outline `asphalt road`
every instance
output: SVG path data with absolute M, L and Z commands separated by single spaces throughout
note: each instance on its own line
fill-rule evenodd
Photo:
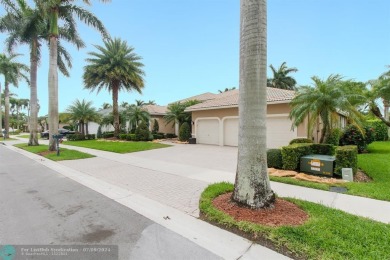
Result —
M 0 253 L 5 251 L 4 245 L 43 245 L 47 246 L 78 245 L 117 245 L 119 249 L 119 259 L 220 259 L 217 256 L 179 235 L 157 224 L 128 208 L 119 204 L 104 196 L 83 186 L 36 162 L 8 149 L 0 143 Z M 22 258 L 17 257 L 13 259 L 45 259 L 47 258 L 30 256 Z M 52 256 L 46 259 L 71 259 L 64 256 Z M 103 259 L 116 259 L 114 250 L 110 257 L 104 255 Z M 96 255 L 90 256 L 86 254 L 82 258 L 98 259 Z M 80 259 L 76 254 L 75 259 Z

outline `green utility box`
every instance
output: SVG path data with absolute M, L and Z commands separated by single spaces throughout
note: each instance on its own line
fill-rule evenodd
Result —
M 323 155 L 312 154 L 310 155 L 302 156 L 300 159 L 300 171 L 303 172 L 318 175 L 333 176 L 334 169 L 335 163 L 335 156 Z

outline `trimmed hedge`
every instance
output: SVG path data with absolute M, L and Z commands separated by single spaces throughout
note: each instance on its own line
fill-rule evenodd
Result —
M 350 146 L 341 146 L 336 149 L 336 163 L 334 171 L 335 174 L 340 175 L 342 174 L 341 168 L 351 168 L 353 169 L 353 173 L 356 174 L 357 170 L 357 163 L 358 159 L 357 158 L 358 150 L 357 146 L 353 145 L 348 145 Z
M 288 170 L 299 170 L 300 166 L 300 157 L 313 153 L 311 148 L 312 144 L 308 143 L 296 143 L 291 145 L 283 147 L 281 151 L 282 155 L 283 165 L 283 169 Z
M 162 133 L 155 133 L 154 135 L 153 133 L 153 138 L 156 139 L 164 139 L 165 137 L 166 136 Z
M 313 154 L 330 155 L 332 155 L 331 156 L 335 154 L 336 147 L 334 145 L 330 144 L 311 144 L 311 149 Z
M 291 140 L 289 144 L 289 145 L 303 143 L 312 143 L 314 142 L 310 139 L 306 138 L 297 138 L 292 140 Z
M 114 137 L 114 132 L 104 132 L 103 134 L 102 132 L 102 137 L 105 138 L 110 138 Z
M 86 135 L 80 134 L 70 134 L 66 136 L 67 140 L 70 141 L 77 141 L 88 140 L 92 140 L 96 139 L 96 138 L 95 134 L 90 134 Z
M 177 136 L 176 135 L 171 133 L 167 133 L 166 136 L 166 138 L 176 138 Z
M 283 169 L 283 165 L 282 154 L 281 149 L 271 149 L 267 150 L 267 163 L 269 168 Z

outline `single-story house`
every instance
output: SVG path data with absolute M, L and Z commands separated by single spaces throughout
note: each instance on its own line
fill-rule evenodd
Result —
M 165 116 L 167 112 L 167 107 L 165 106 L 153 105 L 146 105 L 142 107 L 150 114 L 150 122 L 149 126 L 151 131 L 152 129 L 155 118 L 158 122 L 159 126 L 159 132 L 165 133 L 175 133 L 175 129 L 172 125 L 172 123 L 167 125 L 163 117 Z M 99 124 L 95 122 L 88 122 L 88 132 L 91 134 L 97 134 L 98 128 L 99 128 Z M 106 109 L 102 109 L 97 112 L 102 116 L 106 116 L 112 113 L 112 108 L 108 108 Z M 110 131 L 114 131 L 114 127 L 111 125 L 105 125 L 107 126 L 102 126 L 102 132 Z M 124 110 L 126 108 L 120 107 L 118 107 L 118 108 L 120 112 Z M 127 121 L 126 127 L 128 128 L 129 127 L 129 123 Z
M 216 94 L 213 98 L 187 108 L 186 111 L 192 112 L 192 134 L 198 144 L 208 144 L 224 146 L 238 146 L 238 116 L 239 89 Z M 267 87 L 267 148 L 276 148 L 287 145 L 294 138 L 308 138 L 308 124 L 307 120 L 297 127 L 292 129 L 292 122 L 289 118 L 290 108 L 289 104 L 295 95 L 295 91 Z M 318 135 L 311 136 L 316 142 Z

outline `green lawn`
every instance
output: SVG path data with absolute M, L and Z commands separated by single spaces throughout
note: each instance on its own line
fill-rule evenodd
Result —
M 15 146 L 22 149 L 35 154 L 45 153 L 44 155 L 43 156 L 48 159 L 55 161 L 70 160 L 83 159 L 95 157 L 93 155 L 81 152 L 60 147 L 60 154 L 58 157 L 56 152 L 49 153 L 46 154 L 46 152 L 48 152 L 48 146 L 46 145 L 33 146 L 29 146 L 26 144 L 16 144 Z
M 63 142 L 63 144 L 76 146 L 94 149 L 112 152 L 119 153 L 127 153 L 136 152 L 154 149 L 169 147 L 170 145 L 163 144 L 150 142 L 119 142 L 113 141 L 91 140 L 87 140 L 83 141 L 67 141 Z
M 369 153 L 361 154 L 358 155 L 358 167 L 364 171 L 367 175 L 373 179 L 373 182 L 363 183 L 352 182 L 338 185 L 346 187 L 348 189 L 347 194 L 348 194 L 366 197 L 382 200 L 390 201 L 390 141 L 385 142 L 375 142 L 369 145 L 368 148 Z M 320 184 L 297 180 L 289 178 L 271 177 L 270 180 L 286 183 L 318 189 L 329 190 L 330 185 L 326 184 Z
M 21 135 L 17 135 L 16 137 L 20 138 L 24 138 L 29 139 L 30 135 L 28 134 L 25 134 Z
M 245 232 L 254 240 L 264 244 L 259 237 L 264 237 L 281 251 L 284 246 L 288 248 L 290 252 L 294 252 L 298 259 L 330 259 L 334 260 L 339 259 L 390 259 L 390 225 L 381 223 L 349 214 L 317 204 L 294 199 L 287 199 L 300 207 L 310 215 L 309 220 L 304 224 L 300 226 L 296 226 L 268 227 L 243 221 L 239 222 L 235 221 L 232 217 L 216 209 L 212 204 L 212 199 L 219 195 L 233 190 L 233 185 L 229 183 L 220 183 L 211 185 L 202 193 L 200 201 L 200 211 L 207 220 L 220 225 L 231 231 L 238 229 Z

